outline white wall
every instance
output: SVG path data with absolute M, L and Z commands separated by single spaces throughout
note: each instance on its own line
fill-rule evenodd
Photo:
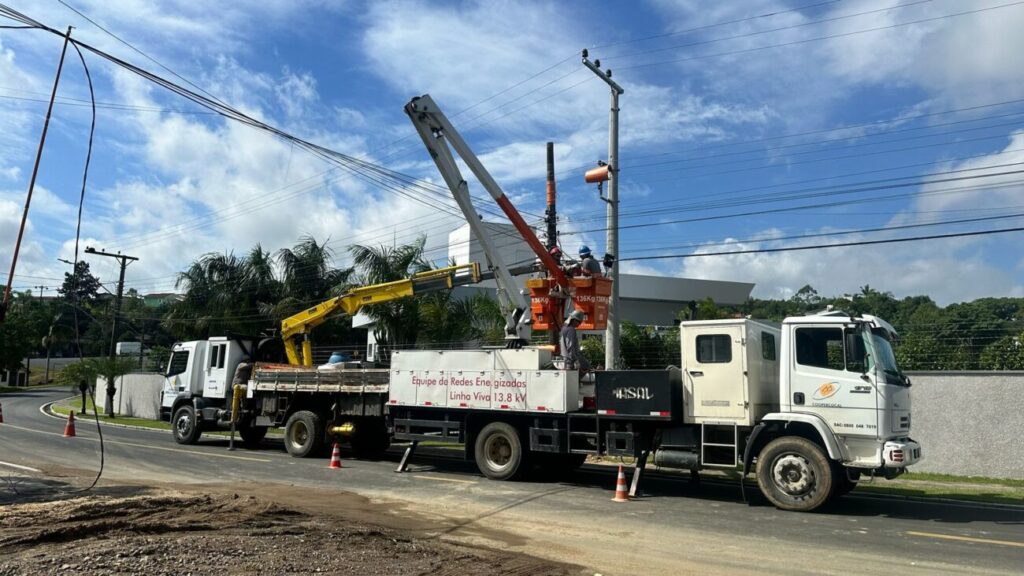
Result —
M 1020 435 L 1024 425 L 1021 397 L 1024 393 L 1024 372 L 910 372 L 912 412 L 911 436 L 922 444 L 924 460 L 913 467 L 912 471 L 1018 479 L 1024 478 L 1024 445 Z
M 115 411 L 119 415 L 150 419 L 160 419 L 160 392 L 163 386 L 164 378 L 160 373 L 132 373 L 119 378 L 115 382 L 116 393 L 113 400 Z M 97 403 L 105 392 L 106 384 L 106 378 L 97 378 Z

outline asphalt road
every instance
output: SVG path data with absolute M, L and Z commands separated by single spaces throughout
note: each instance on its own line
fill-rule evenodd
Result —
M 225 485 L 260 496 L 301 498 L 304 490 L 322 495 L 340 489 L 368 498 L 360 513 L 375 515 L 381 524 L 422 530 L 450 540 L 540 556 L 575 563 L 602 574 L 1020 574 L 1024 563 L 1024 512 L 1021 508 L 851 495 L 814 514 L 780 512 L 755 495 L 750 504 L 741 503 L 737 486 L 708 482 L 693 484 L 683 478 L 650 476 L 644 485 L 645 497 L 625 504 L 611 503 L 615 482 L 614 471 L 598 466 L 586 466 L 566 482 L 493 482 L 482 477 L 472 464 L 428 454 L 414 458 L 410 473 L 394 474 L 398 452 L 379 462 L 345 459 L 342 470 L 329 470 L 325 459 L 296 460 L 285 454 L 279 441 L 268 439 L 259 450 L 226 451 L 226 440 L 206 436 L 197 447 L 175 445 L 169 432 L 104 427 L 106 462 L 104 482 L 169 483 L 190 485 L 189 490 L 202 490 L 201 483 Z M 0 395 L 6 423 L 0 425 L 0 476 L 10 463 L 50 472 L 71 470 L 76 484 L 87 484 L 99 461 L 97 433 L 91 421 L 79 420 L 77 439 L 62 438 L 63 423 L 40 412 L 39 406 L 67 395 L 59 389 Z

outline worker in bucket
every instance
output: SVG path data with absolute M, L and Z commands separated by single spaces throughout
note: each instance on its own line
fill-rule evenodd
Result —
M 581 263 L 581 273 L 583 276 L 596 277 L 603 277 L 601 262 L 594 257 L 589 247 L 585 245 L 582 245 L 579 250 L 579 255 Z
M 570 313 L 560 333 L 561 354 L 565 362 L 565 368 L 569 370 L 578 369 L 582 373 L 589 371 L 590 367 L 586 359 L 581 353 L 577 329 L 586 316 L 583 311 L 576 309 Z

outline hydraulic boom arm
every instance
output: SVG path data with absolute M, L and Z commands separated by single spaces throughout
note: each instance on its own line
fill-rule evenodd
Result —
M 309 335 L 313 328 L 321 324 L 330 317 L 338 313 L 353 315 L 364 306 L 387 302 L 423 293 L 454 288 L 456 286 L 476 283 L 480 281 L 480 268 L 478 263 L 466 264 L 422 272 L 405 279 L 381 284 L 359 287 L 339 296 L 330 299 L 283 320 L 281 324 L 281 334 L 289 364 L 313 366 L 312 347 Z M 295 339 L 302 335 L 301 356 L 298 350 Z M 469 272 L 464 274 L 458 274 L 463 271 Z
M 480 242 L 497 282 L 499 295 L 506 318 L 506 338 L 514 344 L 529 342 L 531 335 L 531 316 L 528 301 L 515 283 L 512 276 L 483 225 L 482 219 L 472 204 L 467 182 L 462 176 L 449 145 L 458 154 L 499 206 L 560 286 L 568 286 L 565 274 L 469 147 L 429 95 L 424 95 L 413 99 L 404 107 L 470 226 L 472 232 Z

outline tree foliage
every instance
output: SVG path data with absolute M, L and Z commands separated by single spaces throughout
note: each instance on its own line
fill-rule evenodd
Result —
M 353 259 L 358 283 L 362 285 L 376 284 L 400 280 L 419 272 L 429 270 L 430 266 L 423 256 L 426 237 L 422 236 L 413 243 L 394 247 L 384 246 L 375 247 L 359 245 L 350 246 L 349 251 Z M 367 306 L 363 310 L 375 323 L 375 338 L 387 348 L 407 347 L 415 344 L 420 330 L 420 320 L 419 301 L 415 298 L 405 298 L 395 301 Z

